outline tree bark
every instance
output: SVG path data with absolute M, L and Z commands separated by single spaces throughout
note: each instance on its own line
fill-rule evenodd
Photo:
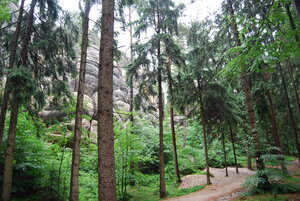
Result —
M 260 171 L 261 170 L 265 168 L 263 160 L 261 158 L 261 150 L 258 133 L 256 127 L 256 120 L 253 101 L 250 88 L 249 79 L 245 71 L 245 70 L 242 69 L 241 75 L 241 79 L 242 83 L 245 93 L 246 99 L 246 103 L 245 103 L 247 108 L 249 119 L 249 123 L 251 128 L 251 132 L 253 137 L 253 141 L 255 150 L 255 155 L 257 167 Z M 231 17 L 231 25 L 233 33 L 234 40 L 236 44 L 236 47 L 241 46 L 241 42 L 239 38 L 239 34 L 237 26 L 237 24 L 234 18 L 235 16 L 233 8 L 232 1 L 231 0 L 227 0 L 228 10 L 229 8 L 229 13 Z
M 133 90 L 133 75 L 130 75 L 130 109 L 130 119 L 132 130 L 132 134 L 133 132 L 134 119 L 133 112 L 134 97 Z M 132 16 L 131 5 L 129 5 L 129 24 L 130 42 L 130 61 L 132 64 L 133 60 L 133 33 L 132 20 Z
M 248 134 L 246 125 L 243 125 L 244 132 L 246 136 L 245 143 L 246 150 L 247 164 L 247 169 L 252 170 L 253 170 L 252 165 L 250 150 L 250 144 L 248 139 L 246 138 L 249 138 L 249 134 Z
M 270 89 L 267 89 L 267 97 L 269 104 L 269 108 L 271 116 L 272 126 L 273 132 L 273 136 L 275 143 L 276 146 L 281 149 L 280 136 L 278 124 L 276 116 L 276 111 L 273 102 L 272 93 Z M 266 73 L 265 72 L 262 76 L 264 83 L 268 84 L 270 79 L 268 74 Z M 261 69 L 264 69 L 265 67 L 264 63 L 263 65 L 260 66 Z
M 8 68 L 10 69 L 14 68 L 15 63 L 16 59 L 16 55 L 18 43 L 19 36 L 20 34 L 22 19 L 23 19 L 24 5 L 25 0 L 22 0 L 21 3 L 17 22 L 16 29 L 14 33 L 13 39 L 11 43 L 10 55 L 9 60 L 9 64 Z M 2 100 L 1 110 L 0 121 L 0 149 L 1 149 L 3 141 L 3 137 L 4 133 L 5 122 L 8 106 L 9 96 L 9 92 L 7 89 L 9 80 L 7 80 L 5 84 L 3 97 Z
M 225 172 L 225 174 L 226 172 L 225 177 L 228 177 L 227 161 L 226 155 L 225 142 L 225 137 L 224 132 L 220 124 L 220 128 L 222 136 L 222 142 L 223 150 L 224 160 Z
M 284 5 L 287 13 L 290 24 L 293 31 L 297 30 L 296 29 L 296 26 L 291 13 L 290 8 L 290 4 L 286 3 Z M 299 43 L 299 36 L 296 34 L 293 36 L 295 37 L 295 41 Z M 299 45 L 300 45 L 300 44 L 297 44 Z
M 298 91 L 295 79 L 294 78 L 293 67 L 290 60 L 287 60 L 286 62 L 288 66 L 289 73 L 291 78 L 292 85 L 294 92 L 296 100 L 297 107 L 299 116 L 300 114 L 300 100 Z
M 279 69 L 283 87 L 288 109 L 291 122 L 293 130 L 294 138 L 295 136 L 295 142 L 298 156 L 299 164 L 300 162 L 300 147 L 298 139 L 297 130 L 297 128 L 293 114 L 293 112 L 290 104 L 290 100 L 288 94 L 286 83 L 283 72 L 282 68 L 280 63 L 278 63 L 278 67 Z
M 14 150 L 15 146 L 16 130 L 17 126 L 18 114 L 19 105 L 16 97 L 17 97 L 15 93 L 14 92 L 13 99 L 13 100 L 11 112 L 10 122 L 8 134 L 8 141 L 6 149 L 5 158 L 4 170 L 3 177 L 3 188 L 2 197 L 1 201 L 10 201 L 11 199 L 12 180 L 13 174 L 13 168 Z
M 186 116 L 183 122 L 184 129 L 183 136 L 183 148 L 187 147 L 186 146 L 187 131 L 187 124 L 186 119 L 187 121 Z
M 299 24 L 300 26 L 300 4 L 299 0 L 293 0 L 293 4 L 297 18 Z
M 2 201 L 9 201 L 11 197 L 12 180 L 13 172 L 13 162 L 14 152 L 15 140 L 17 125 L 18 114 L 19 108 L 19 104 L 17 98 L 17 93 L 19 93 L 20 92 L 14 90 L 13 93 L 13 97 L 11 109 L 11 115 L 8 136 L 8 143 L 6 149 L 4 169 L 3 180 L 3 184 Z M 30 5 L 30 9 L 28 15 L 27 28 L 26 26 L 25 34 L 22 45 L 20 63 L 19 61 L 18 66 L 24 66 L 28 65 L 28 49 L 31 38 L 32 30 L 34 19 L 34 11 L 37 0 L 33 0 Z
M 162 81 L 162 73 L 161 52 L 161 43 L 160 39 L 158 39 L 157 46 L 157 50 L 158 70 L 158 78 L 157 76 L 158 82 L 158 86 L 159 112 L 159 141 L 160 145 L 159 154 L 160 168 L 159 166 L 160 172 L 160 198 L 163 198 L 167 196 L 166 189 L 165 181 L 164 160 L 164 142 L 163 127 L 164 111 L 163 102 Z M 161 34 L 161 30 L 160 23 L 161 25 L 160 13 L 160 9 L 159 4 L 160 6 L 160 0 L 156 0 L 157 24 L 156 31 L 157 35 Z
M 87 53 L 88 43 L 89 21 L 89 15 L 91 4 L 89 0 L 86 1 L 84 14 L 83 19 L 82 26 L 83 34 L 82 32 L 81 53 L 80 68 L 78 86 L 76 113 L 74 129 L 73 145 L 72 160 L 71 178 L 70 185 L 70 201 L 78 201 L 79 197 L 79 178 L 80 156 L 80 145 L 82 129 L 82 117 L 83 111 L 84 91 L 85 81 Z
M 207 176 L 207 185 L 211 184 L 210 178 L 209 161 L 208 151 L 207 142 L 207 138 L 205 126 L 204 115 L 204 107 L 202 98 L 202 94 L 200 80 L 201 79 L 197 78 L 198 89 L 199 95 L 200 111 L 202 127 L 203 131 L 203 139 L 205 155 L 206 166 Z
M 100 51 L 99 62 L 98 92 L 98 201 L 114 201 L 117 199 L 116 194 L 115 163 L 114 156 L 114 142 L 113 119 L 113 84 L 114 50 L 114 8 L 115 0 L 102 0 L 102 8 L 101 31 Z
M 175 129 L 174 116 L 174 112 L 172 102 L 170 98 L 169 102 L 170 106 L 170 121 L 172 136 L 173 154 L 174 159 L 174 163 L 175 173 L 177 177 L 177 183 L 180 183 L 181 181 L 179 167 L 177 153 L 176 136 Z M 171 61 L 169 56 L 168 58 L 167 72 L 168 78 L 168 86 L 170 95 L 172 98 L 173 92 L 173 87 L 172 83 L 173 83 L 172 79 L 171 70 Z
M 236 155 L 235 142 L 235 141 L 232 129 L 230 122 L 229 125 L 230 133 L 232 145 L 234 156 L 235 165 L 236 169 L 236 173 L 239 174 L 238 167 L 237 159 Z

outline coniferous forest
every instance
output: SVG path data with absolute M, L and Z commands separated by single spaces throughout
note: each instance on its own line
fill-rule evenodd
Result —
M 299 200 L 300 194 L 300 1 L 293 0 L 221 0 L 216 10 L 205 12 L 209 5 L 219 3 L 200 0 L 100 0 L 0 0 L 0 201 L 140 201 L 171 200 L 175 201 L 236 200 L 260 201 L 287 200 Z M 67 10 L 63 4 L 78 4 L 75 11 Z

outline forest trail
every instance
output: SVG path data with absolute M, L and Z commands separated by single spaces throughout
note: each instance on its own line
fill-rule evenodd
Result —
M 229 177 L 225 177 L 225 169 L 210 168 L 210 172 L 214 175 L 211 179 L 212 184 L 199 191 L 183 196 L 179 197 L 166 199 L 166 201 L 204 201 L 227 200 L 234 197 L 239 195 L 239 193 L 236 195 L 233 193 L 242 191 L 241 184 L 245 181 L 247 177 L 256 173 L 245 168 L 239 168 L 239 174 L 235 173 L 235 168 L 229 167 L 228 170 Z M 182 178 L 183 181 L 180 187 L 184 187 L 189 188 L 196 185 L 206 185 L 206 175 L 189 175 Z
M 215 176 L 211 178 L 212 185 L 210 185 L 201 190 L 184 196 L 166 199 L 165 201 L 224 201 L 231 200 L 236 198 L 244 191 L 241 185 L 246 179 L 249 176 L 254 174 L 256 172 L 251 171 L 246 168 L 239 168 L 239 174 L 235 173 L 235 168 L 229 166 L 228 171 L 229 177 L 225 177 L 225 169 L 210 168 L 210 172 Z M 198 185 L 206 185 L 206 175 L 189 175 L 182 178 L 182 183 L 179 188 L 189 188 Z M 300 166 L 298 160 L 295 160 L 288 165 L 288 169 L 292 175 L 296 172 L 300 170 Z

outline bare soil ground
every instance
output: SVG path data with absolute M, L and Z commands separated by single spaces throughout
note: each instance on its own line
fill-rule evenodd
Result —
M 235 168 L 228 168 L 229 177 L 225 177 L 225 169 L 210 168 L 210 172 L 214 175 L 211 179 L 212 184 L 203 189 L 193 193 L 184 196 L 173 198 L 166 199 L 166 201 L 221 201 L 236 200 L 245 190 L 240 185 L 245 181 L 247 177 L 256 173 L 245 168 L 239 168 L 239 174 L 235 173 Z M 182 178 L 182 182 L 179 188 L 190 188 L 194 186 L 201 185 L 206 185 L 206 175 L 189 175 Z M 298 161 L 293 161 L 288 167 L 288 169 L 292 175 L 296 172 L 300 170 L 300 166 Z M 299 200 L 298 195 L 292 195 L 293 200 Z
M 241 185 L 246 179 L 249 176 L 255 173 L 254 171 L 251 171 L 245 168 L 239 168 L 239 174 L 235 173 L 235 168 L 230 167 L 228 170 L 229 177 L 225 177 L 225 169 L 210 168 L 210 172 L 214 175 L 211 179 L 212 184 L 201 190 L 184 196 L 174 198 L 166 199 L 168 201 L 213 201 L 218 200 L 222 201 L 227 200 L 239 195 L 242 190 Z M 182 178 L 182 183 L 179 188 L 189 188 L 198 185 L 206 185 L 206 175 L 189 175 Z M 239 194 L 235 193 L 239 191 Z

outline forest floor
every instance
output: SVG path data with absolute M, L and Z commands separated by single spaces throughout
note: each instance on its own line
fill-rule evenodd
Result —
M 225 177 L 225 169 L 211 168 L 210 169 L 211 174 L 215 176 L 211 178 L 211 185 L 207 186 L 203 189 L 193 193 L 183 196 L 172 198 L 166 199 L 166 201 L 220 201 L 235 200 L 239 198 L 241 194 L 246 191 L 240 185 L 246 180 L 248 176 L 253 175 L 256 171 L 251 171 L 245 168 L 239 168 L 239 174 L 236 173 L 235 168 L 230 167 L 228 170 L 229 177 Z M 198 185 L 206 185 L 206 175 L 189 175 L 182 178 L 182 183 L 178 188 L 189 188 Z M 300 171 L 299 161 L 295 161 L 289 164 L 288 169 L 292 174 Z

